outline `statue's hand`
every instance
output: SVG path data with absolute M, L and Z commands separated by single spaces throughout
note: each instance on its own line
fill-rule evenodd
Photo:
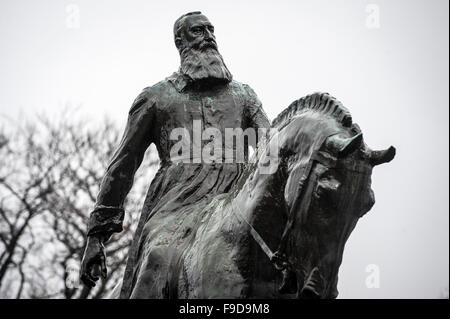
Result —
M 84 284 L 90 287 L 94 287 L 96 284 L 96 282 L 99 278 L 99 273 L 105 279 L 107 275 L 106 260 L 106 256 L 104 250 L 104 246 L 102 241 L 100 237 L 94 236 L 89 236 L 87 242 L 86 248 L 83 256 L 81 264 L 80 277 Z

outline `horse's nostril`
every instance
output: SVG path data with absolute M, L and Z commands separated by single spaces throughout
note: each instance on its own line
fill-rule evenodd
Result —
M 337 284 L 337 279 L 334 284 L 333 284 L 327 297 L 325 298 L 332 299 L 336 299 L 339 294 L 339 292 L 336 286 Z
M 338 295 L 339 294 L 337 290 L 333 291 L 330 293 L 329 299 L 336 299 Z

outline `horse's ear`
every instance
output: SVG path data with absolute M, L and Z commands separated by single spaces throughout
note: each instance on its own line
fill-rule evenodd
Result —
M 329 149 L 333 153 L 340 157 L 344 157 L 351 153 L 357 149 L 361 146 L 363 141 L 363 136 L 361 132 L 353 137 L 349 138 L 343 138 L 338 135 L 337 134 L 329 137 L 326 142 L 326 148 Z
M 374 166 L 389 162 L 394 158 L 396 153 L 396 149 L 392 146 L 388 148 L 388 149 L 380 151 L 371 151 L 370 154 L 369 160 L 372 166 Z

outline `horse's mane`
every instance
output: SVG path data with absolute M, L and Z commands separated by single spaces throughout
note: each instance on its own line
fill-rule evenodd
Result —
M 327 93 L 322 93 L 319 92 L 308 95 L 297 100 L 292 103 L 273 120 L 272 127 L 283 126 L 289 122 L 295 116 L 309 110 L 315 111 L 334 118 L 345 127 L 349 127 L 352 126 L 352 119 L 349 111 L 336 99 Z

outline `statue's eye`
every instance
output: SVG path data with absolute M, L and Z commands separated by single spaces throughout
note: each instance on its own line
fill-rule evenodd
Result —
M 192 32 L 197 34 L 202 32 L 201 28 L 197 27 L 191 29 Z

